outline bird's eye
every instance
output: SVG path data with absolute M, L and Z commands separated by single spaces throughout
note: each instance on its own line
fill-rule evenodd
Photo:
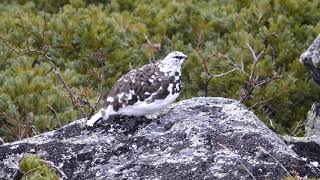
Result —
M 173 56 L 175 57 L 172 57 L 180 60 L 184 58 L 184 56 Z

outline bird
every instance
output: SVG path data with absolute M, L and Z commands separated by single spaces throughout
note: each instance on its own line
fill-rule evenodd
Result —
M 116 82 L 111 89 L 101 109 L 86 122 L 86 126 L 94 126 L 100 119 L 107 120 L 112 115 L 141 116 L 151 115 L 160 112 L 177 99 L 181 91 L 181 70 L 183 64 L 188 57 L 183 53 L 179 51 L 173 51 L 167 55 L 164 59 L 144 65 L 140 68 L 131 70 Z

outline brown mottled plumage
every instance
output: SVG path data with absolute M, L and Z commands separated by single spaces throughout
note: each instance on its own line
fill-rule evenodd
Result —
M 152 93 L 157 92 L 152 97 L 147 103 L 150 103 L 157 99 L 163 99 L 170 93 L 167 89 L 170 83 L 174 84 L 173 88 L 172 93 L 179 93 L 181 86 L 181 80 L 180 73 L 176 72 L 173 76 L 167 76 L 162 72 L 158 68 L 156 63 L 155 63 L 145 65 L 141 68 L 136 70 L 132 70 L 117 81 L 109 93 L 109 96 L 114 98 L 113 102 L 106 101 L 104 107 L 109 107 L 107 106 L 112 105 L 114 110 L 117 111 L 122 107 L 129 105 L 132 105 L 138 101 L 143 101 L 151 96 Z M 132 98 L 129 99 L 129 96 L 125 94 L 130 94 L 130 91 L 134 91 L 136 95 L 132 95 Z M 125 93 L 120 100 L 117 94 Z M 151 77 L 156 75 L 156 78 L 151 78 Z M 160 86 L 163 89 L 159 90 Z

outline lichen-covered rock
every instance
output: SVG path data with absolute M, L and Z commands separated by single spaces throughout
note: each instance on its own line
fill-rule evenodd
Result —
M 299 61 L 311 69 L 313 78 L 314 79 L 316 83 L 320 85 L 320 34 L 308 48 L 301 56 Z
M 115 116 L 93 128 L 85 127 L 85 120 L 80 120 L 54 131 L 13 143 L 6 143 L 0 147 L 0 179 L 11 179 L 17 171 L 18 161 L 27 154 L 36 154 L 46 161 L 51 163 L 60 173 L 64 179 L 203 179 L 279 179 L 290 176 L 311 177 L 320 177 L 319 169 L 303 159 L 298 155 L 252 113 L 237 101 L 223 98 L 195 98 L 179 102 L 168 108 L 166 113 L 157 119 L 151 120 L 144 118 L 123 117 Z

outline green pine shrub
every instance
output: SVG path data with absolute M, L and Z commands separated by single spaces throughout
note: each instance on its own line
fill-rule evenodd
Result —
M 103 70 L 106 76 L 104 90 L 106 95 L 114 82 L 122 75 L 132 69 L 164 56 L 172 50 L 179 50 L 188 54 L 189 58 L 183 69 L 184 88 L 179 100 L 204 95 L 208 76 L 197 51 L 208 61 L 208 68 L 212 74 L 219 74 L 233 69 L 235 64 L 240 65 L 238 70 L 221 77 L 211 79 L 208 86 L 208 96 L 218 96 L 239 99 L 244 90 L 253 65 L 253 58 L 246 45 L 249 43 L 257 53 L 264 48 L 265 34 L 277 33 L 278 37 L 272 35 L 268 39 L 269 46 L 257 67 L 255 76 L 262 80 L 277 74 L 280 78 L 255 89 L 244 103 L 249 107 L 265 122 L 280 133 L 292 134 L 298 123 L 304 121 L 312 102 L 320 100 L 319 89 L 309 82 L 308 70 L 298 62 L 299 56 L 320 32 L 320 2 L 315 0 L 288 1 L 272 0 L 237 1 L 233 0 L 183 1 L 158 0 L 154 1 L 142 0 L 129 1 L 117 0 L 69 0 L 52 1 L 40 0 L 13 0 L 0 3 L 0 35 L 16 48 L 26 48 L 26 38 L 32 48 L 40 48 L 45 45 L 49 47 L 48 54 L 53 58 L 66 82 L 77 94 L 84 94 L 93 105 L 99 94 L 99 80 L 102 69 L 94 54 L 101 47 L 107 64 Z M 62 124 L 66 124 L 73 120 L 83 117 L 73 106 L 68 94 L 48 63 L 39 55 L 18 55 L 1 43 L 0 48 L 0 134 L 7 142 L 32 136 L 38 133 L 61 127 L 51 108 L 55 110 Z M 293 133 L 303 135 L 303 126 Z M 18 12 L 21 14 L 25 29 L 22 28 Z M 161 49 L 152 48 L 154 44 L 161 44 Z M 47 20 L 44 32 L 44 14 Z M 85 109 L 88 114 L 90 109 Z
M 40 158 L 34 155 L 27 155 L 22 158 L 19 164 L 19 169 L 22 173 L 23 175 L 21 179 L 24 180 L 58 180 L 60 179 L 55 170 L 53 169 Z

